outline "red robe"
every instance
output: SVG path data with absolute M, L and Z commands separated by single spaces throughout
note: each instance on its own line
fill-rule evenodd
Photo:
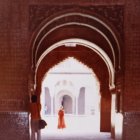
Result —
M 58 113 L 58 129 L 61 129 L 62 127 L 62 129 L 66 127 L 64 117 L 64 110 L 60 109 Z

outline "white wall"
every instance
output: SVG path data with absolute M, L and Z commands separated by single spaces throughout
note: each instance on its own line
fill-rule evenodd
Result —
M 44 95 L 44 87 L 48 87 L 51 95 L 51 97 L 57 96 L 57 95 L 60 91 L 65 90 L 69 91 L 75 98 L 79 98 L 78 97 L 80 90 L 81 87 L 85 87 L 85 95 L 86 114 L 91 114 L 91 109 L 95 110 L 96 112 L 99 108 L 100 95 L 99 90 L 99 82 L 94 73 L 92 70 L 82 63 L 71 57 L 61 62 L 57 65 L 50 69 L 44 78 L 42 85 L 41 103 L 43 104 L 45 102 L 43 101 Z

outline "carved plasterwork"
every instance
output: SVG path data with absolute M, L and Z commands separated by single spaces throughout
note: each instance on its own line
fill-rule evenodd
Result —
M 35 30 L 36 30 L 37 27 L 47 19 L 48 19 L 48 21 L 52 18 L 60 14 L 70 13 L 72 12 L 87 13 L 90 15 L 100 17 L 104 20 L 109 22 L 117 29 L 120 34 L 122 38 L 123 36 L 123 19 L 124 9 L 123 5 L 119 5 L 103 6 L 91 6 L 75 5 L 77 6 L 69 5 L 51 5 L 53 6 L 47 5 L 30 5 L 29 10 L 29 29 L 31 32 Z M 63 20 L 60 21 L 62 22 L 70 20 L 66 18 Z M 74 21 L 75 20 L 82 20 L 75 17 Z M 86 19 L 81 19 L 85 22 Z

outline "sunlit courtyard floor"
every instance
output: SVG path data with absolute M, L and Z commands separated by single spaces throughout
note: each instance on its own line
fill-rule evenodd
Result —
M 90 116 L 80 116 L 82 117 L 74 116 L 65 116 L 66 128 L 62 130 L 63 129 L 57 129 L 57 116 L 48 116 L 50 117 L 45 117 L 43 118 L 47 121 L 48 125 L 45 129 L 41 130 L 41 132 L 42 140 L 111 140 L 110 133 L 103 133 L 99 132 L 99 120 L 97 115 L 96 117 Z

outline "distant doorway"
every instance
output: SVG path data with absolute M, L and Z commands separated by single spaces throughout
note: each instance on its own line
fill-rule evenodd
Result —
M 66 114 L 72 114 L 72 98 L 68 95 L 64 95 L 62 98 L 62 105 L 64 108 Z

